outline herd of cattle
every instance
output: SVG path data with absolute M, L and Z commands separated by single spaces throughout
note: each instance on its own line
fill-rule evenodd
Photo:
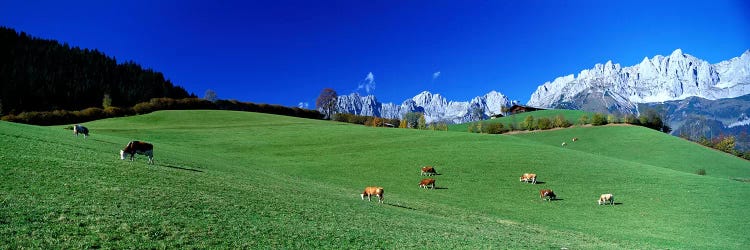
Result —
M 128 156 L 132 162 L 136 154 L 147 155 L 149 164 L 153 164 L 153 145 L 147 142 L 135 141 L 130 141 L 120 152 L 120 159 L 125 160 Z M 366 196 L 370 202 L 372 196 L 376 196 L 379 203 L 383 203 L 384 195 L 384 187 L 366 187 L 361 196 L 362 201 Z M 555 200 L 557 197 L 553 190 L 549 189 L 541 189 L 539 192 L 540 198 L 548 201 Z M 520 178 L 521 182 L 537 184 L 537 175 L 534 173 L 524 173 Z M 597 202 L 599 205 L 606 204 L 614 205 L 614 196 L 611 194 L 602 194 Z M 425 188 L 435 189 L 435 179 L 431 178 L 423 178 L 419 184 L 419 188 Z M 74 135 L 84 134 L 84 139 L 89 136 L 89 129 L 77 123 L 73 128 Z M 420 176 L 430 176 L 437 175 L 435 168 L 431 166 L 421 167 Z M 571 140 L 574 142 L 578 141 L 578 137 Z M 562 146 L 568 145 L 563 141 Z
M 121 160 L 125 160 L 128 156 L 132 162 L 136 154 L 147 155 L 149 164 L 153 164 L 153 145 L 149 143 L 138 141 L 130 141 L 120 152 L 120 156 Z M 89 136 L 89 129 L 79 124 L 73 125 L 73 133 L 76 137 L 80 134 L 84 134 L 84 139 Z
M 375 195 L 378 199 L 378 203 L 383 203 L 384 196 L 384 191 L 383 187 L 366 187 L 364 191 L 361 195 L 362 201 L 366 196 L 369 202 L 371 196 Z M 540 199 L 548 201 L 555 200 L 558 198 L 552 189 L 541 189 L 539 192 Z M 537 184 L 537 175 L 534 173 L 525 173 L 520 176 L 520 182 L 524 182 L 528 183 Z M 600 205 L 607 204 L 614 205 L 614 196 L 609 193 L 607 194 L 601 194 L 597 202 Z M 421 188 L 426 188 L 435 189 L 435 179 L 431 178 L 425 178 L 420 181 L 419 186 Z M 421 168 L 420 175 L 423 176 L 428 176 L 437 175 L 435 168 L 431 166 L 426 166 Z M 574 142 L 578 141 L 578 138 L 572 138 L 573 143 Z M 563 141 L 562 146 L 566 146 L 568 144 Z

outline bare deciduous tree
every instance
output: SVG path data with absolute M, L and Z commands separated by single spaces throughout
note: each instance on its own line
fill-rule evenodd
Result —
M 324 114 L 324 119 L 330 119 L 335 111 L 336 106 L 338 97 L 336 91 L 330 88 L 324 88 L 321 92 L 319 96 L 316 101 L 316 107 L 320 112 Z

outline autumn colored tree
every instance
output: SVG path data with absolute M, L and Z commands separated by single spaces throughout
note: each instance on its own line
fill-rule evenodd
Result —
M 426 120 L 424 116 L 424 114 L 420 114 L 417 125 L 418 129 L 425 129 L 426 127 Z
M 720 137 L 714 139 L 714 143 L 713 147 L 718 150 L 720 150 L 731 154 L 735 154 L 735 147 L 736 143 L 735 138 L 734 136 L 718 136 Z
M 589 123 L 589 117 L 587 115 L 583 115 L 579 118 L 578 123 L 580 125 L 584 125 Z
M 316 108 L 325 116 L 324 119 L 330 119 L 334 112 L 337 104 L 338 95 L 337 95 L 336 91 L 330 88 L 326 88 L 321 91 L 319 96 L 316 101 Z
M 102 103 L 102 107 L 106 109 L 107 108 L 112 106 L 112 100 L 109 94 L 104 94 L 103 100 Z
M 535 126 L 535 121 L 533 116 L 532 115 L 528 115 L 521 124 L 521 126 L 523 129 L 530 130 L 534 130 Z
M 546 117 L 542 117 L 538 119 L 537 124 L 538 129 L 543 130 L 551 129 L 552 127 L 552 123 L 550 119 Z
M 419 118 L 423 116 L 422 113 L 418 112 L 409 112 L 405 114 L 404 113 L 403 119 L 406 120 L 406 127 L 409 128 L 417 128 L 418 126 Z
M 569 127 L 572 125 L 570 122 L 561 115 L 557 115 L 554 119 L 553 124 L 554 127 L 564 128 Z

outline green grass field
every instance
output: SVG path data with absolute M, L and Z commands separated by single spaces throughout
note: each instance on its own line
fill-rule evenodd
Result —
M 42 127 L 0 122 L 0 248 L 311 248 L 535 248 L 680 249 L 687 248 L 742 249 L 749 245 L 750 217 L 746 216 L 750 183 L 736 181 L 731 178 L 750 178 L 750 162 L 642 127 L 626 126 L 586 127 L 512 135 L 495 135 L 367 127 L 341 123 L 244 112 L 220 111 L 162 111 L 144 115 L 85 123 L 92 133 L 88 139 L 73 136 L 64 126 Z M 120 160 L 118 152 L 130 140 L 150 141 L 155 147 L 155 165 L 147 165 L 143 155 L 134 162 Z M 420 166 L 434 165 L 440 175 L 435 177 L 438 189 L 426 190 L 418 188 Z M 359 193 L 370 184 L 385 187 L 385 205 L 360 200 Z M 561 200 L 544 202 L 537 197 L 539 188 L 552 188 Z M 616 206 L 597 206 L 596 201 L 600 193 L 614 193 Z M 517 181 L 523 172 L 536 172 L 541 183 L 534 185 Z M 698 169 L 706 169 L 706 175 L 693 174 Z

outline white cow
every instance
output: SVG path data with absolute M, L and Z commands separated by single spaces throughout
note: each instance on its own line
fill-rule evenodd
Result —
M 602 194 L 599 199 L 598 202 L 599 205 L 605 204 L 609 203 L 610 205 L 614 205 L 614 198 L 612 194 Z

